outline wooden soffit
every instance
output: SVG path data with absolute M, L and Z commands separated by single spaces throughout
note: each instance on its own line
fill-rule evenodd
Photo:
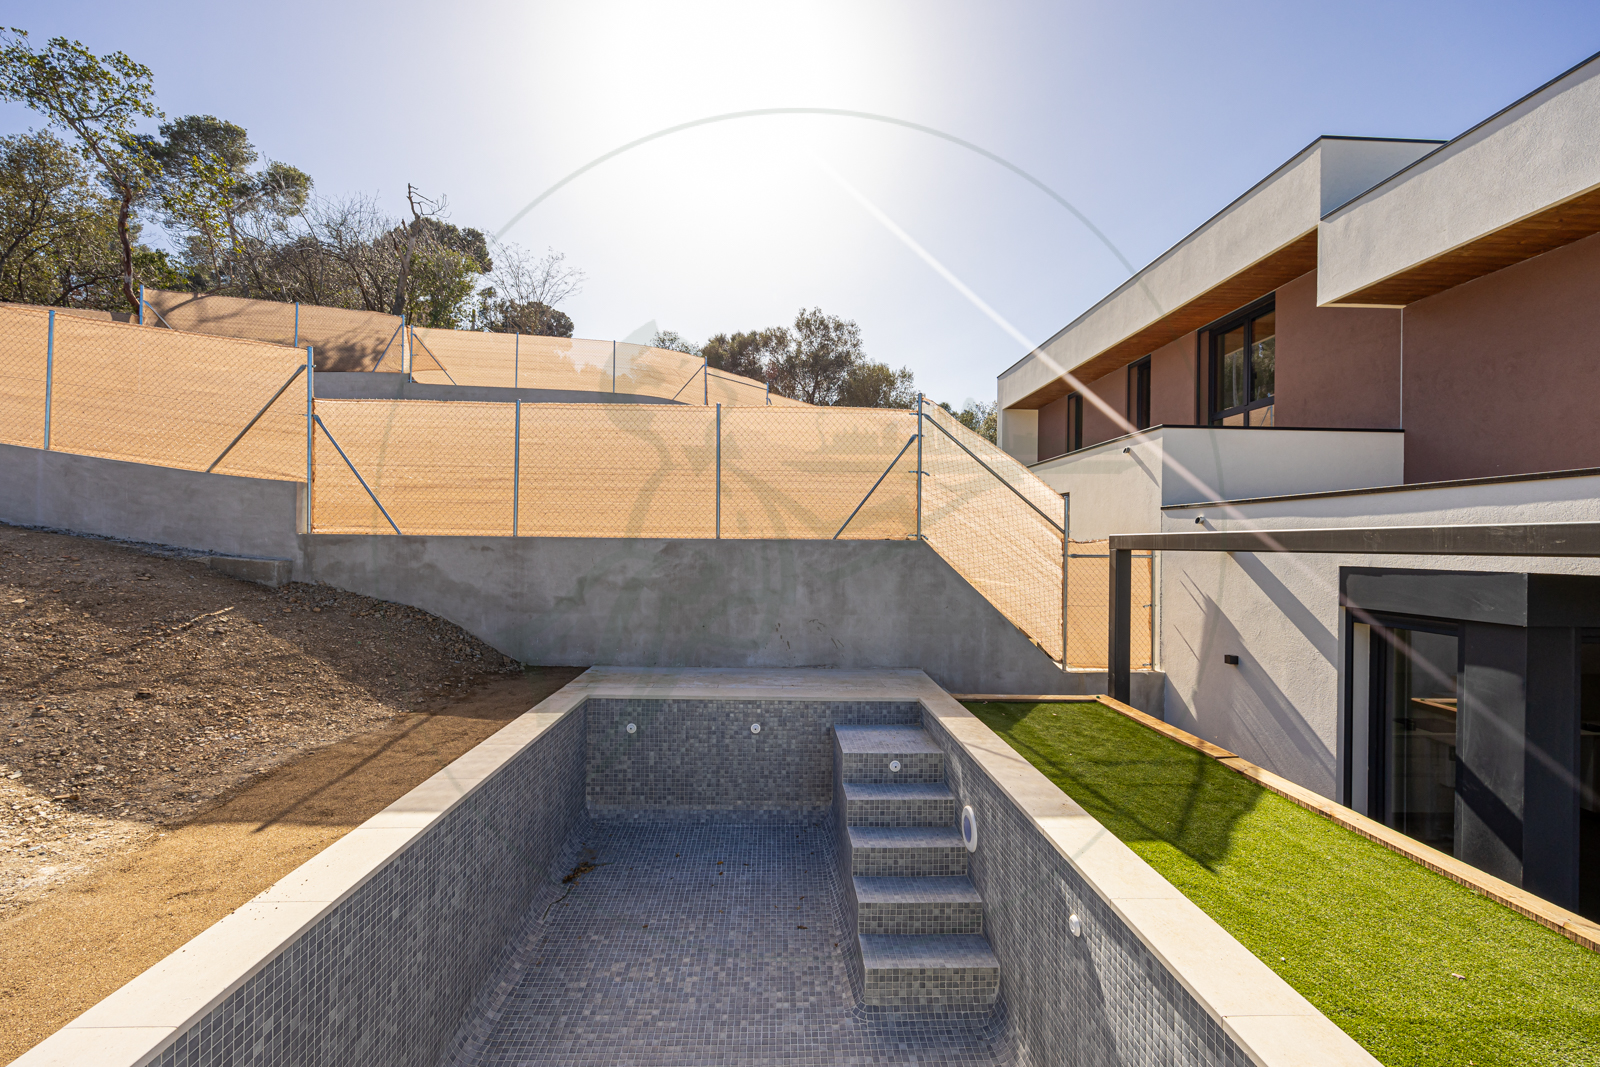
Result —
M 1403 306 L 1600 232 L 1600 187 L 1492 232 L 1337 300 L 1333 305 Z
M 1073 369 L 1072 374 L 1086 385 L 1223 316 L 1262 297 L 1317 267 L 1317 232 L 1313 229 Z M 1039 408 L 1074 391 L 1065 378 L 1057 378 L 1011 406 L 1026 409 Z

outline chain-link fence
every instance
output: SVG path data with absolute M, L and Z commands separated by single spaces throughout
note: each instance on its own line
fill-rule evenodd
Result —
M 640 394 L 696 405 L 804 406 L 802 402 L 771 394 L 766 383 L 707 367 L 703 359 L 687 353 L 624 342 L 426 328 L 405 325 L 401 317 L 381 313 L 233 297 L 145 289 L 143 293 L 145 324 L 187 332 L 256 340 L 298 348 L 313 346 L 318 370 L 407 373 L 417 382 L 446 385 L 512 387 Z
M 106 458 L 218 473 L 291 480 L 304 479 L 306 450 L 304 354 L 295 350 L 265 343 L 141 328 L 135 325 L 61 314 L 42 308 L 0 307 L 0 441 Z
M 380 400 L 317 400 L 308 441 L 305 354 L 283 346 L 50 313 L 47 309 L 0 306 L 0 442 L 200 471 L 301 481 L 311 467 L 311 533 L 580 537 L 923 539 L 1043 651 L 1072 668 L 1106 666 L 1109 562 L 1104 542 L 1072 543 L 1063 583 L 1062 499 L 1011 457 L 930 404 L 916 411 L 756 405 L 537 404 Z M 1153 558 L 1135 559 L 1134 592 L 1133 663 L 1153 663 Z M 661 370 L 637 363 L 637 382 Z

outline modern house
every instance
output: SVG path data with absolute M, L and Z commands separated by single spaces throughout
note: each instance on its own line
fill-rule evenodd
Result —
M 1600 566 L 1589 548 L 1549 549 L 1546 524 L 1600 522 L 1600 82 L 1596 56 L 1448 142 L 1321 137 L 998 378 L 1001 444 L 1057 491 L 1070 494 L 1073 539 L 1137 534 L 1158 548 L 1159 667 L 1165 674 L 1165 719 L 1591 919 L 1600 915 Z M 1302 531 L 1290 537 L 1209 538 L 1243 531 Z

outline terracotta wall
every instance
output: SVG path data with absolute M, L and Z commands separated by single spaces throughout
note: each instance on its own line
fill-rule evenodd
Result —
M 1600 466 L 1600 421 L 1594 416 L 1600 383 L 1600 235 L 1595 235 L 1409 305 L 1404 312 L 1404 428 L 1406 432 L 1406 482 L 1414 482 Z
M 1122 435 L 1128 432 L 1119 422 L 1115 422 L 1086 397 L 1083 405 L 1084 419 L 1083 443 L 1085 447 Z M 1127 396 L 1127 370 L 1123 367 L 1089 384 L 1088 391 L 1102 398 L 1119 415 L 1126 416 Z
M 1067 419 L 1068 397 L 1062 397 L 1040 408 L 1038 418 L 1038 457 L 1040 461 L 1062 455 L 1067 449 Z
M 1157 350 L 1151 356 L 1151 425 L 1194 425 L 1195 353 L 1195 334 L 1191 332 Z
M 1401 311 L 1397 309 L 1351 308 L 1320 308 L 1316 306 L 1316 272 L 1312 271 L 1278 289 L 1275 302 L 1277 315 L 1275 414 L 1277 426 L 1319 428 L 1396 428 L 1399 424 L 1399 404 Z

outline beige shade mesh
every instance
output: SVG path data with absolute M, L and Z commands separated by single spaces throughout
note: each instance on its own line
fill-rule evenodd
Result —
M 412 329 L 412 376 L 421 383 L 472 386 L 514 387 L 611 392 L 612 344 L 606 341 L 422 328 Z
M 1104 540 L 1084 542 L 1073 540 L 1069 560 L 1067 591 L 1067 667 L 1104 670 L 1108 662 L 1110 572 L 1109 542 Z M 1134 668 L 1153 667 L 1153 558 L 1147 553 L 1134 553 L 1132 561 L 1130 663 Z
M 399 372 L 399 317 L 371 311 L 361 311 L 306 304 L 299 305 L 298 334 L 296 328 L 296 304 L 245 298 L 145 289 L 146 324 L 180 331 L 257 340 L 287 346 L 313 346 L 317 369 L 336 371 L 371 371 L 382 356 L 382 370 Z
M 45 309 L 0 305 L 0 443 L 38 448 L 43 446 L 45 383 L 49 316 Z
M 298 351 L 268 344 L 146 328 L 83 316 L 56 316 L 50 406 L 50 446 L 53 450 L 194 470 L 206 470 L 300 366 Z M 37 447 L 43 444 L 45 358 L 48 312 L 0 307 L 0 422 L 6 440 Z M 304 387 L 285 391 L 216 470 L 222 473 L 282 479 L 304 479 Z
M 926 418 L 938 424 L 925 431 L 923 533 L 943 558 L 1052 659 L 1061 659 L 1061 603 L 1062 535 L 1044 516 L 1059 523 L 1063 501 L 1016 460 L 966 428 L 942 410 L 928 404 Z M 1037 506 L 1043 515 L 1027 505 L 1018 493 Z M 953 437 L 978 457 L 960 448 Z M 979 459 L 996 473 L 984 469 Z
M 848 520 L 842 539 L 900 539 L 915 536 L 915 446 L 905 447 L 916 431 L 916 418 L 910 411 L 806 407 L 774 408 L 735 407 L 722 410 L 722 537 L 831 539 Z M 850 513 L 867 500 L 852 520 Z
M 318 400 L 317 413 L 325 429 L 318 428 L 314 448 L 313 531 L 320 533 L 388 534 L 394 531 L 337 449 L 341 449 L 403 534 L 508 536 L 511 532 L 514 406 L 504 404 L 378 400 Z

